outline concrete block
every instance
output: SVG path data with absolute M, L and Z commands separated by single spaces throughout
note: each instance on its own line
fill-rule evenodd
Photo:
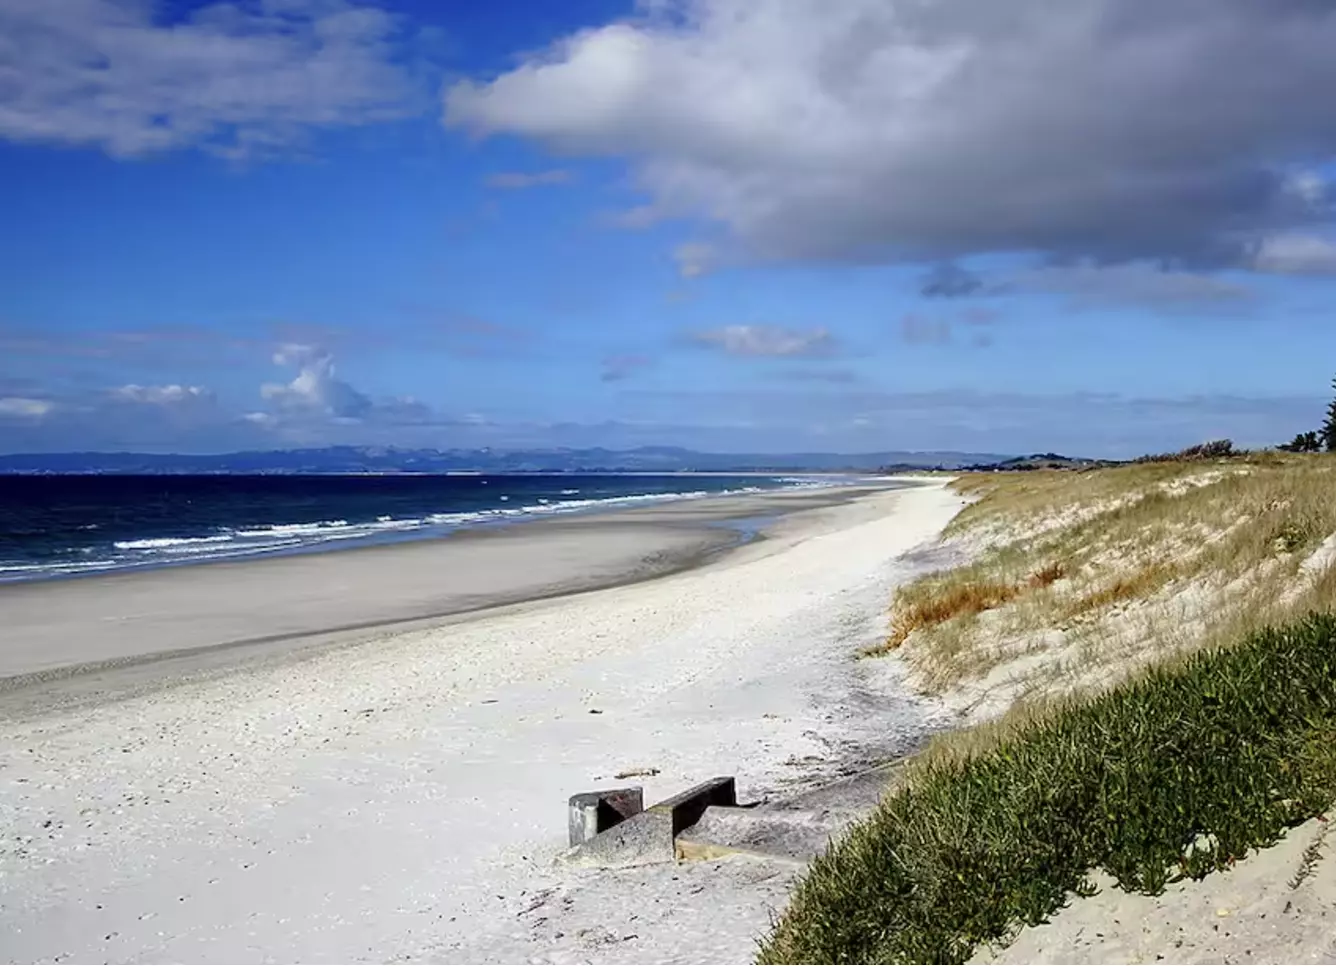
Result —
M 844 827 L 834 825 L 832 816 L 826 812 L 773 808 L 735 808 L 711 806 L 696 824 L 679 835 L 675 843 L 679 856 L 690 859 L 714 858 L 724 854 L 741 854 L 799 861 L 808 861 L 827 851 L 832 836 Z
M 698 822 L 709 806 L 737 806 L 735 783 L 733 777 L 719 777 L 698 785 L 617 823 L 581 842 L 565 858 L 571 862 L 602 867 L 625 867 L 674 861 L 679 857 L 676 846 L 677 835 Z M 574 797 L 572 803 L 572 838 L 574 842 Z
M 605 868 L 619 868 L 661 863 L 674 861 L 676 857 L 670 813 L 651 810 L 636 815 L 602 832 L 571 850 L 565 855 L 565 861 L 573 864 Z
M 568 807 L 568 819 L 569 841 L 571 846 L 579 846 L 608 830 L 643 811 L 643 790 L 640 786 L 618 789 L 581 793 L 571 796 Z
M 713 778 L 653 806 L 650 811 L 668 815 L 674 836 L 697 823 L 709 806 L 737 806 L 735 779 L 731 776 Z

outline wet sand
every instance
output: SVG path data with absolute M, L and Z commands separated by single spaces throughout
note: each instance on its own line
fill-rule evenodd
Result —
M 635 582 L 694 567 L 745 541 L 755 520 L 844 503 L 877 488 L 852 487 L 719 497 L 465 531 L 442 538 L 374 546 L 0 586 L 0 695 L 33 684 L 148 663 L 162 663 L 161 672 L 175 674 L 278 655 L 305 646 L 370 636 L 391 627 L 486 608 Z

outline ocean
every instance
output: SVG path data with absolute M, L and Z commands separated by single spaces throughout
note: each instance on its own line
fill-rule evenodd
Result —
M 166 476 L 0 476 L 0 583 L 280 553 L 300 552 L 437 536 L 463 528 L 517 523 L 562 514 L 735 493 L 830 485 L 831 480 L 794 476 L 556 475 Z

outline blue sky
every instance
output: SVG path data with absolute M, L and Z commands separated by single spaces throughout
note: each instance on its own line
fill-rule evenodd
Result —
M 909 4 L 892 0 L 707 0 L 635 2 L 256 0 L 223 5 L 130 0 L 0 0 L 0 184 L 6 187 L 0 238 L 0 451 L 125 450 L 197 452 L 349 443 L 435 447 L 670 444 L 729 451 L 943 449 L 1125 456 L 1220 436 L 1266 445 L 1318 424 L 1336 362 L 1331 174 L 1335 148 L 1336 16 L 1295 0 L 1262 6 L 1233 0 L 1161 10 L 1108 0 L 1018 1 L 1001 12 L 956 0 Z

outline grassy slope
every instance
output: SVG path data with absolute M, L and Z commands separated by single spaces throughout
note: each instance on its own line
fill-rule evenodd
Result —
M 1155 891 L 1172 874 L 1203 874 L 1273 840 L 1284 827 L 1312 817 L 1336 797 L 1336 620 L 1299 616 L 1329 606 L 1336 584 L 1322 541 L 1336 530 L 1336 460 L 1271 458 L 1207 466 L 1154 464 L 1091 472 L 969 477 L 959 485 L 981 497 L 952 527 L 976 553 L 973 562 L 905 587 L 894 604 L 886 650 L 900 650 L 925 688 L 1013 710 L 996 722 L 943 740 L 913 769 L 908 784 L 815 865 L 761 953 L 761 962 L 960 961 L 980 942 L 1005 940 L 1012 930 L 1051 915 L 1097 866 L 1114 873 L 1126 888 Z M 1289 621 L 1283 634 L 1258 629 Z
M 927 577 L 902 590 L 893 606 L 892 628 L 882 652 L 899 649 L 924 690 L 972 700 L 994 714 L 1029 696 L 1097 690 L 1171 653 L 1238 640 L 1257 629 L 1307 613 L 1334 598 L 1336 576 L 1309 559 L 1336 527 L 1336 458 L 1269 456 L 1212 464 L 1147 464 L 1088 472 L 979 475 L 962 479 L 956 486 L 979 499 L 954 521 L 948 535 L 970 550 L 971 564 Z

